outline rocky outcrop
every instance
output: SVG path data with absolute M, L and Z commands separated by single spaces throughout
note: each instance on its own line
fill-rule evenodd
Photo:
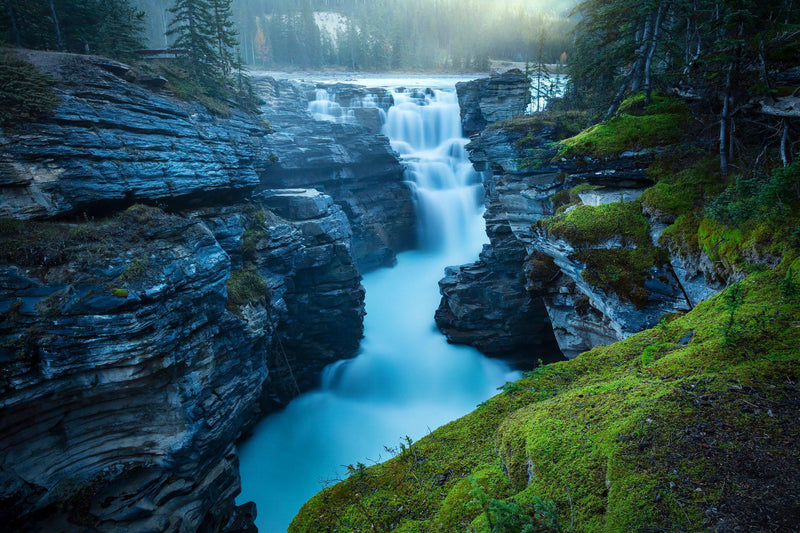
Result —
M 523 113 L 530 102 L 530 83 L 525 74 L 518 69 L 514 69 L 503 73 L 493 74 L 488 78 L 483 78 L 467 82 L 457 83 L 456 88 L 461 109 L 462 124 L 464 132 L 468 137 L 480 132 L 488 126 L 514 117 Z
M 159 91 L 128 66 L 99 57 L 37 52 L 18 52 L 56 80 L 60 102 L 52 116 L 7 128 L 0 132 L 0 191 L 0 216 L 20 218 L 46 218 L 65 215 L 100 214 L 137 202 L 169 204 L 174 207 L 221 203 L 242 198 L 259 185 L 259 174 L 267 160 L 262 144 L 269 131 L 260 119 L 236 110 L 226 119 L 216 117 L 200 104 L 183 102 L 163 90 Z
M 557 158 L 553 146 L 558 134 L 552 125 L 545 122 L 538 124 L 532 119 L 519 119 L 472 137 L 467 149 L 476 168 L 493 172 L 484 182 L 487 196 L 487 230 L 492 244 L 482 253 L 482 262 L 450 270 L 441 284 L 443 298 L 436 321 L 450 340 L 483 348 L 500 335 L 508 333 L 505 344 L 513 344 L 514 340 L 530 342 L 530 333 L 552 328 L 562 353 L 570 358 L 595 346 L 608 344 L 655 325 L 662 315 L 687 310 L 717 292 L 723 285 L 701 258 L 689 258 L 674 254 L 662 265 L 654 265 L 646 275 L 642 286 L 633 297 L 595 286 L 586 281 L 587 260 L 617 253 L 625 255 L 631 244 L 624 239 L 613 238 L 595 243 L 574 243 L 536 227 L 538 221 L 551 217 L 558 206 L 553 200 L 564 194 L 573 205 L 599 206 L 616 202 L 634 202 L 651 183 L 646 171 L 658 151 L 626 152 L 612 158 Z M 464 310 L 470 308 L 465 302 L 477 305 L 491 305 L 493 312 L 483 319 Z M 666 225 L 652 219 L 650 234 L 654 245 Z M 501 299 L 476 296 L 487 293 L 487 284 Z M 488 273 L 500 269 L 508 274 L 504 277 L 493 276 Z M 539 308 L 541 312 L 525 313 L 520 311 Z
M 80 224 L 22 223 L 4 233 L 1 289 L 0 407 L 3 411 L 0 516 L 14 530 L 135 531 L 235 531 L 234 523 L 246 523 L 233 506 L 239 486 L 235 441 L 263 411 L 315 384 L 321 369 L 333 360 L 352 355 L 361 336 L 364 293 L 350 248 L 351 229 L 339 206 L 316 191 L 270 191 L 248 205 L 204 209 L 183 217 L 139 205 L 108 221 Z
M 411 247 L 416 243 L 415 216 L 409 188 L 403 181 L 404 169 L 385 137 L 376 135 L 359 124 L 342 123 L 326 120 L 312 120 L 308 110 L 308 96 L 314 90 L 294 82 L 263 77 L 258 79 L 259 93 L 265 99 L 264 116 L 277 130 L 267 140 L 269 166 L 261 174 L 263 186 L 271 188 L 316 188 L 330 195 L 344 210 L 354 230 L 354 253 L 362 272 L 393 264 L 397 252 Z M 335 98 L 345 98 L 348 105 L 373 93 L 348 86 L 347 92 L 340 86 Z
M 412 247 L 415 240 L 415 219 L 410 191 L 403 181 L 403 168 L 386 139 L 357 124 L 339 124 L 314 120 L 308 110 L 307 90 L 297 83 L 264 77 L 258 81 L 259 93 L 265 100 L 261 117 L 233 109 L 227 118 L 216 117 L 200 104 L 182 101 L 162 86 L 165 80 L 144 75 L 129 66 L 103 58 L 68 54 L 21 51 L 20 55 L 54 78 L 60 102 L 53 115 L 0 131 L 0 191 L 0 216 L 39 219 L 70 216 L 102 216 L 138 202 L 180 209 L 236 203 L 259 189 L 316 187 L 333 197 L 344 210 L 354 230 L 354 250 L 362 271 L 393 264 L 396 252 Z
M 252 531 L 253 507 L 233 505 L 240 486 L 235 443 L 261 415 L 316 384 L 325 364 L 354 355 L 363 329 L 364 297 L 358 265 L 388 264 L 413 231 L 413 211 L 400 166 L 384 138 L 372 145 L 364 128 L 313 122 L 291 84 L 269 82 L 284 91 L 280 97 L 266 91 L 268 118 L 284 131 L 273 134 L 262 119 L 233 110 L 229 118 L 214 117 L 202 106 L 177 100 L 158 78 L 147 77 L 122 64 L 94 57 L 34 52 L 20 52 L 54 77 L 61 102 L 53 115 L 3 129 L 0 160 L 0 424 L 0 522 L 14 531 Z M 287 183 L 308 184 L 316 179 L 337 198 L 307 187 L 286 190 Z

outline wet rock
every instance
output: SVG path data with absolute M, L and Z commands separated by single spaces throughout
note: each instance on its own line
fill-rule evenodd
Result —
M 461 113 L 462 123 L 465 134 L 471 136 L 482 131 L 488 126 L 514 117 L 523 114 L 530 101 L 530 83 L 525 74 L 518 69 L 514 69 L 500 74 L 493 74 L 488 78 L 483 78 L 467 82 L 461 82 L 456 85 Z
M 396 253 L 411 247 L 416 243 L 416 221 L 410 190 L 403 180 L 404 168 L 384 136 L 380 136 L 358 124 L 347 124 L 312 120 L 308 110 L 308 97 L 314 90 L 298 83 L 264 77 L 258 79 L 259 93 L 265 98 L 264 116 L 277 130 L 264 141 L 270 164 L 260 174 L 263 188 L 315 188 L 331 196 L 342 208 L 350 221 L 354 235 L 354 253 L 361 272 L 394 264 Z M 347 92 L 336 93 L 337 98 L 344 98 L 347 104 L 370 93 L 361 87 L 347 86 Z M 381 102 L 385 96 L 377 95 Z

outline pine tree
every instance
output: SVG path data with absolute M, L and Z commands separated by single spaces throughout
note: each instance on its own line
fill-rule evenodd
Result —
M 218 61 L 212 11 L 209 0 L 175 0 L 175 5 L 169 10 L 173 15 L 173 19 L 170 23 L 167 35 L 175 38 L 171 48 L 181 59 L 185 67 L 194 78 L 207 87 L 213 87 L 219 85 Z
M 230 75 L 237 65 L 237 59 L 233 51 L 238 44 L 237 33 L 233 19 L 232 8 L 232 0 L 209 0 L 211 12 L 211 31 L 216 43 L 216 47 L 217 59 L 222 69 L 224 75 Z

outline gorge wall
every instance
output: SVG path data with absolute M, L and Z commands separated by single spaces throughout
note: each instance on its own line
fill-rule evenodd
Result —
M 234 508 L 239 482 L 235 443 L 261 415 L 315 384 L 324 365 L 354 355 L 363 331 L 364 295 L 360 271 L 392 263 L 396 252 L 413 244 L 413 208 L 400 166 L 387 141 L 361 126 L 314 122 L 302 87 L 265 77 L 258 82 L 265 101 L 261 117 L 232 109 L 229 117 L 214 116 L 200 104 L 177 100 L 162 79 L 102 58 L 53 53 L 19 52 L 54 80 L 60 103 L 52 115 L 5 127 L 0 133 L 0 338 L 0 450 L 0 522 L 18 531 L 252 531 L 253 507 Z
M 486 351 L 514 346 L 533 355 L 541 350 L 541 340 L 552 330 L 563 354 L 571 358 L 595 346 L 610 344 L 655 325 L 664 314 L 687 311 L 717 292 L 738 275 L 721 268 L 702 251 L 690 256 L 658 240 L 675 217 L 638 202 L 644 190 L 655 184 L 646 171 L 661 151 L 659 147 L 637 151 L 624 151 L 611 157 L 559 156 L 558 141 L 569 136 L 561 124 L 532 116 L 498 121 L 476 121 L 475 117 L 514 101 L 513 108 L 521 107 L 520 95 L 527 82 L 518 74 L 508 73 L 501 77 L 458 85 L 464 129 L 478 129 L 484 122 L 488 126 L 472 136 L 467 149 L 476 168 L 490 173 L 484 181 L 487 201 L 486 222 L 491 244 L 485 248 L 478 263 L 450 269 L 440 284 L 443 296 L 436 322 L 451 342 L 470 344 Z M 649 267 L 631 267 L 633 263 L 647 263 Z

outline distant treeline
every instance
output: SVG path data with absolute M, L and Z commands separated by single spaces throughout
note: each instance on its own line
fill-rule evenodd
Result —
M 486 70 L 489 58 L 523 61 L 541 57 L 545 62 L 554 63 L 570 49 L 572 24 L 568 19 L 568 9 L 575 1 L 543 2 L 534 0 L 501 2 L 496 0 L 233 0 L 234 16 L 240 42 L 239 54 L 247 64 L 271 68 L 288 67 L 313 69 L 331 67 L 372 71 L 414 69 L 437 70 Z M 163 0 L 137 0 L 133 3 L 147 13 L 147 36 L 152 48 L 166 48 L 170 43 L 165 33 L 170 17 Z

